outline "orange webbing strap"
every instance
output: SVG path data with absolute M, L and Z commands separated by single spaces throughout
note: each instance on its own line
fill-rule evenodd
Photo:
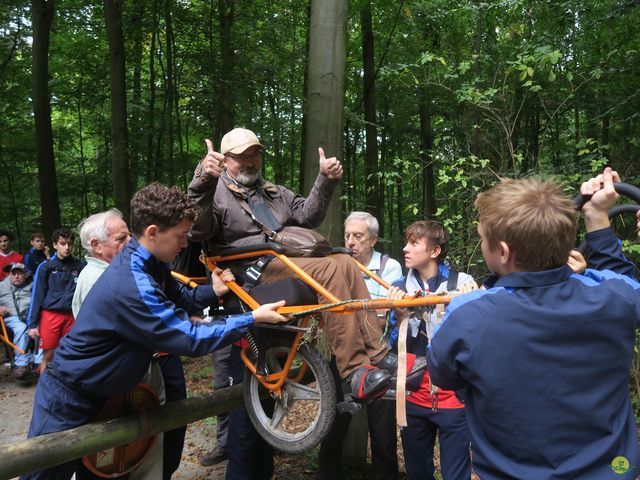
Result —
M 396 412 L 397 424 L 402 427 L 407 426 L 406 411 L 406 378 L 407 374 L 406 369 L 407 361 L 406 340 L 408 325 L 408 317 L 401 320 L 398 329 L 398 366 L 396 384 Z
M 9 336 L 6 327 L 3 316 L 0 316 L 0 325 L 2 330 L 2 334 L 0 336 L 0 340 L 2 341 L 17 351 L 21 354 L 25 354 L 25 351 L 21 349 L 14 344 L 9 340 Z

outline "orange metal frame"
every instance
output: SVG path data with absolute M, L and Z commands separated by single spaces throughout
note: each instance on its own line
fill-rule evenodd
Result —
M 4 316 L 0 316 L 0 327 L 1 329 L 0 340 L 8 345 L 13 349 L 17 351 L 22 354 L 26 353 L 25 352 L 25 351 L 19 348 L 9 340 L 9 336 L 7 330 L 4 320 Z
M 285 315 L 301 315 L 298 320 L 300 328 L 306 328 L 312 314 L 303 315 L 305 311 L 318 309 L 315 315 L 321 312 L 348 313 L 360 310 L 372 310 L 426 306 L 448 303 L 452 297 L 446 296 L 406 297 L 400 300 L 390 300 L 386 299 L 343 301 L 334 295 L 310 276 L 287 256 L 269 249 L 262 249 L 255 251 L 226 256 L 201 257 L 201 261 L 207 266 L 210 271 L 215 271 L 219 263 L 241 260 L 266 255 L 272 255 L 279 260 L 319 295 L 325 298 L 329 304 L 325 306 L 321 304 L 285 306 L 278 309 L 278 313 Z M 283 367 L 280 372 L 261 375 L 257 373 L 256 365 L 249 357 L 246 352 L 246 347 L 241 353 L 241 357 L 245 365 L 267 390 L 279 397 L 282 397 L 282 387 L 289 376 L 292 363 L 301 341 L 303 332 L 298 331 L 295 335 Z M 227 282 L 229 289 L 253 310 L 261 305 L 236 282 Z M 207 282 L 207 278 L 190 278 L 172 271 L 173 276 L 180 281 L 192 287 Z M 361 272 L 373 279 L 388 290 L 390 285 L 359 262 L 354 260 Z M 291 380 L 300 382 L 306 371 L 306 364 L 303 364 Z M 318 322 L 322 327 L 322 315 Z

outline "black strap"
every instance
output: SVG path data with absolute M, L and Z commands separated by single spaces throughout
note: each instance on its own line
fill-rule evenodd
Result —
M 16 311 L 16 315 L 21 321 L 25 321 L 24 320 L 20 314 L 19 304 L 16 298 L 14 289 L 11 289 L 11 293 L 14 305 L 15 311 Z M 25 285 L 22 286 L 26 286 L 26 283 Z
M 251 197 L 251 191 L 247 191 L 247 203 L 252 213 L 254 220 L 259 223 L 263 230 L 266 228 L 272 232 L 276 232 L 282 229 L 283 227 L 273 214 L 264 201 L 264 199 L 258 186 L 255 190 L 258 201 L 254 202 Z M 269 232 L 265 232 L 269 236 Z
M 248 267 L 244 273 L 244 277 L 243 287 L 247 290 L 254 287 L 258 284 L 263 271 L 271 260 L 274 258 L 272 255 L 264 255 L 260 257 Z
M 450 269 L 449 276 L 447 282 L 447 291 L 451 292 L 457 289 L 458 280 L 459 272 L 451 270 Z

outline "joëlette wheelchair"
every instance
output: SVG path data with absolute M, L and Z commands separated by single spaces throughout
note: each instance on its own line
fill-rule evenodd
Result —
M 222 255 L 200 258 L 212 272 L 218 267 L 225 268 L 229 263 L 270 255 L 278 259 L 292 271 L 293 277 L 254 287 L 247 290 L 235 282 L 227 283 L 232 293 L 224 303 L 225 315 L 255 309 L 262 304 L 285 299 L 288 303 L 277 312 L 288 317 L 289 321 L 280 325 L 254 324 L 245 335 L 248 346 L 240 353 L 246 368 L 244 386 L 245 407 L 258 433 L 276 449 L 290 453 L 300 453 L 316 446 L 325 437 L 332 425 L 337 407 L 349 411 L 357 410 L 358 405 L 349 396 L 338 405 L 336 387 L 328 362 L 316 347 L 316 340 L 323 325 L 322 312 L 347 313 L 359 310 L 374 310 L 394 308 L 431 308 L 435 305 L 448 303 L 451 297 L 432 295 L 395 300 L 379 299 L 339 299 L 305 272 L 283 253 L 283 248 L 274 243 L 225 250 Z M 391 286 L 354 259 L 360 270 L 386 288 Z M 191 285 L 207 282 L 207 278 L 190 278 L 173 272 L 176 279 Z M 345 249 L 334 249 L 334 254 L 351 252 Z M 323 297 L 328 303 L 318 304 L 318 296 Z
M 300 453 L 316 446 L 330 430 L 338 405 L 335 384 L 327 361 L 316 348 L 317 335 L 323 325 L 322 312 L 346 313 L 361 310 L 374 310 L 396 308 L 429 309 L 441 304 L 448 304 L 452 297 L 434 295 L 407 297 L 401 300 L 372 299 L 339 299 L 307 274 L 284 254 L 281 245 L 267 242 L 262 245 L 225 250 L 222 255 L 201 258 L 210 271 L 229 263 L 271 254 L 291 269 L 295 277 L 246 290 L 236 282 L 228 283 L 240 311 L 257 308 L 260 304 L 286 299 L 288 304 L 277 311 L 291 318 L 287 323 L 280 325 L 254 324 L 246 335 L 248 346 L 240 353 L 247 368 L 244 381 L 245 406 L 258 433 L 275 448 L 290 453 Z M 610 217 L 637 212 L 640 208 L 640 189 L 630 184 L 616 183 L 616 191 L 633 199 L 638 204 L 618 205 L 610 210 Z M 354 259 L 362 272 L 388 289 L 390 285 Z M 208 278 L 191 278 L 175 273 L 177 279 L 193 286 L 199 283 L 205 283 Z M 579 210 L 589 198 L 578 194 L 573 200 Z M 232 306 L 225 305 L 225 313 L 235 313 Z M 324 297 L 328 303 L 318 304 L 318 295 Z M 345 249 L 335 249 L 335 253 L 346 253 Z

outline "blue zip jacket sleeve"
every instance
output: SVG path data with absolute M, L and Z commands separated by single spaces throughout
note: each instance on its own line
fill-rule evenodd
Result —
M 538 272 L 517 272 L 498 278 L 493 287 L 485 291 L 479 290 L 453 299 L 428 348 L 428 368 L 433 383 L 445 389 L 465 389 L 466 412 L 470 433 L 475 468 L 480 478 L 600 479 L 615 478 L 634 479 L 637 471 L 616 477 L 611 470 L 611 461 L 618 456 L 625 456 L 632 466 L 640 467 L 635 421 L 628 388 L 628 373 L 633 359 L 635 333 L 640 317 L 640 284 L 627 276 L 608 271 L 586 270 L 585 275 L 575 275 L 566 265 L 555 269 Z
M 637 274 L 635 265 L 622 253 L 622 244 L 611 228 L 605 228 L 593 232 L 587 233 L 586 237 L 588 249 L 586 253 L 589 266 L 594 269 L 599 270 L 610 270 L 622 275 L 626 275 L 635 279 Z
M 154 351 L 159 351 L 185 355 L 203 355 L 238 340 L 253 322 L 252 313 L 231 316 L 208 324 L 193 324 L 188 315 L 214 302 L 216 298 L 211 286 L 202 286 L 190 291 L 181 287 L 171 276 L 168 266 L 156 259 L 133 238 L 100 277 L 88 294 L 70 332 L 62 340 L 54 358 L 54 368 L 62 381 L 92 395 L 109 396 L 127 392 L 142 378 L 148 367 Z

